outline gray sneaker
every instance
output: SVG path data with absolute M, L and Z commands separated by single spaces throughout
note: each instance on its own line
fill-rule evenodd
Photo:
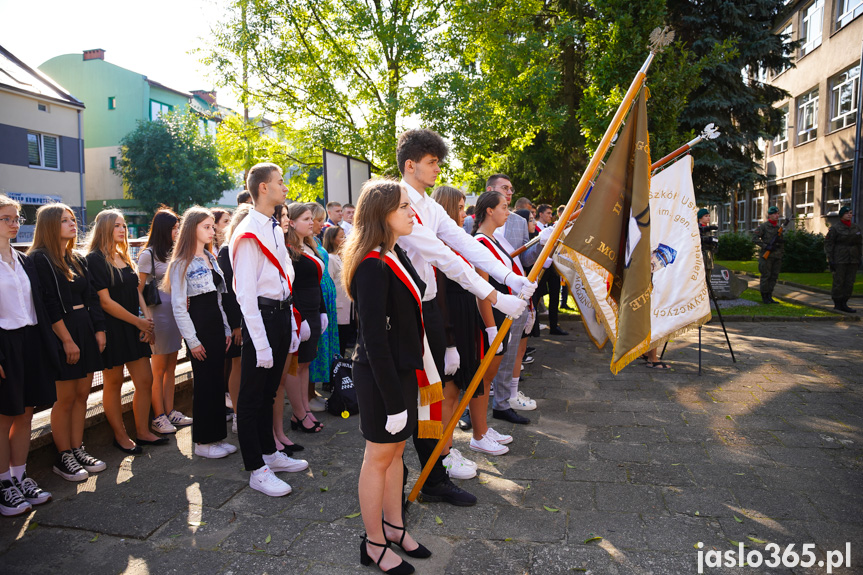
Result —
M 152 420 L 152 424 L 151 426 L 153 431 L 160 434 L 169 434 L 176 433 L 177 429 L 168 418 L 165 414 L 159 416 Z

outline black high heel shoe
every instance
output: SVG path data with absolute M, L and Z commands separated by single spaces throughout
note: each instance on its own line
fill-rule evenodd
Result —
M 301 420 L 297 420 L 294 416 L 291 417 L 290 424 L 292 430 L 299 430 L 306 433 L 315 433 L 319 432 L 323 429 L 323 425 L 319 422 L 313 422 L 316 424 L 312 427 L 308 428 L 300 423 L 310 416 L 308 413 Z
M 385 548 L 375 563 L 383 572 L 389 575 L 412 575 L 415 571 L 414 567 L 409 563 L 403 560 L 397 565 L 385 571 L 380 566 L 380 562 L 386 553 L 386 549 L 390 548 L 390 542 L 383 544 L 376 543 L 368 540 L 367 536 L 364 536 L 360 546 L 360 561 L 363 566 L 368 566 L 373 562 L 367 551 L 367 544 L 378 547 Z
M 402 531 L 402 535 L 398 541 L 394 541 L 387 539 L 388 543 L 393 543 L 397 545 L 409 556 L 413 558 L 427 558 L 431 556 L 432 552 L 421 544 L 417 542 L 418 547 L 412 550 L 408 550 L 403 546 L 403 542 L 406 535 L 406 530 L 404 526 L 400 527 L 389 523 L 384 520 L 382 520 L 383 525 L 388 526 L 394 529 Z M 385 530 L 384 532 L 385 538 L 386 538 Z

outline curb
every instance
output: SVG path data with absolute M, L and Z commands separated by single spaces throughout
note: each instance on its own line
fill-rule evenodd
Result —
M 804 322 L 808 323 L 813 322 L 831 322 L 835 323 L 844 322 L 860 322 L 862 317 L 856 316 L 837 315 L 833 316 L 808 316 L 798 317 L 776 316 L 753 316 L 733 315 L 729 316 L 723 315 L 723 321 L 727 323 L 742 322 Z M 714 315 L 712 319 L 706 324 L 719 324 L 718 316 Z
M 831 296 L 831 291 L 807 285 L 780 279 L 776 283 L 816 294 L 822 295 Z M 754 279 L 760 279 L 760 276 L 747 272 L 737 272 L 731 269 L 737 276 L 745 276 Z M 859 298 L 863 299 L 863 294 L 852 294 L 851 298 Z

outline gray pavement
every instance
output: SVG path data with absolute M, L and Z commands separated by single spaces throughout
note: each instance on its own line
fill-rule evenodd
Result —
M 409 509 L 409 529 L 435 553 L 430 560 L 411 560 L 420 573 L 519 573 L 695 574 L 700 541 L 704 551 L 737 549 L 738 541 L 763 552 L 769 541 L 782 545 L 814 543 L 818 561 L 851 542 L 851 568 L 832 569 L 834 573 L 863 573 L 863 327 L 858 323 L 734 323 L 728 325 L 738 362 L 732 365 L 718 325 L 704 328 L 704 375 L 697 376 L 697 331 L 671 342 L 665 357 L 673 371 L 648 370 L 638 361 L 615 377 L 608 370 L 610 349 L 597 351 L 577 324 L 569 322 L 570 337 L 539 339 L 535 363 L 527 368 L 521 390 L 539 401 L 530 426 L 516 426 L 493 420 L 495 428 L 516 437 L 509 454 L 495 459 L 468 450 L 468 434 L 457 430 L 454 444 L 479 464 L 479 478 L 460 483 L 480 498 L 475 508 L 416 503 Z M 75 486 L 50 473 L 50 450 L 34 451 L 28 470 L 55 499 L 20 518 L 0 518 L 0 573 L 375 573 L 377 569 L 360 567 L 358 545 L 363 531 L 356 492 L 363 447 L 355 417 L 345 420 L 324 415 L 325 429 L 319 435 L 290 434 L 307 448 L 308 472 L 285 475 L 295 491 L 285 498 L 272 499 L 250 489 L 238 454 L 215 462 L 193 457 L 190 430 L 182 430 L 168 447 L 149 448 L 143 456 L 120 458 L 104 424 L 87 432 L 88 450 L 108 460 L 109 469 Z M 817 568 L 707 567 L 705 573 L 827 573 Z M 419 471 L 411 446 L 406 457 L 414 481 Z

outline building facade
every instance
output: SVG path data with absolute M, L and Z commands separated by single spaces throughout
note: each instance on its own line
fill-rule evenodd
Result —
M 27 223 L 20 229 L 17 242 L 31 241 L 37 208 L 45 203 L 64 202 L 75 210 L 79 219 L 84 220 L 85 191 L 83 145 L 83 114 L 85 107 L 83 101 L 73 96 L 57 82 L 33 69 L 0 45 L 0 191 L 21 203 Z
M 768 206 L 777 205 L 781 215 L 792 220 L 796 228 L 824 234 L 837 219 L 839 208 L 852 205 L 852 184 L 856 132 L 859 119 L 861 52 L 863 48 L 863 0 L 801 0 L 789 2 L 787 12 L 774 31 L 788 36 L 798 47 L 791 52 L 795 66 L 780 70 L 759 70 L 750 80 L 770 83 L 788 92 L 789 96 L 775 106 L 784 112 L 783 130 L 772 141 L 764 143 L 763 173 L 767 181 L 753 192 L 737 198 L 737 203 L 714 206 L 714 215 L 721 231 L 745 231 L 752 230 L 765 219 Z

